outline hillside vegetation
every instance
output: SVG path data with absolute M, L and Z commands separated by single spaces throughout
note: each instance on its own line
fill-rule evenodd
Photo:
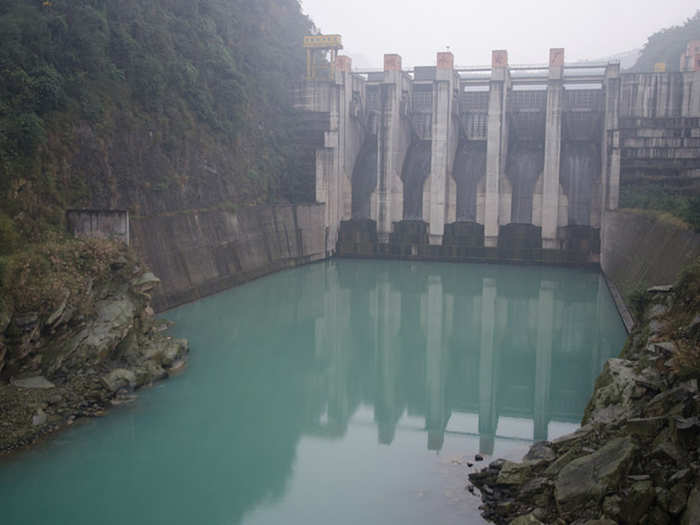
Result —
M 700 40 L 700 9 L 682 25 L 674 26 L 660 30 L 649 37 L 635 65 L 632 69 L 639 72 L 653 72 L 655 63 L 666 63 L 668 71 L 680 71 L 680 57 L 685 52 L 688 42 L 692 40 Z
M 294 0 L 0 0 L 0 256 L 63 229 L 65 207 L 103 206 L 127 208 L 138 215 L 309 198 L 313 185 L 295 171 L 293 142 L 289 140 L 295 122 L 290 102 L 290 85 L 304 74 L 304 55 L 300 42 L 313 26 Z

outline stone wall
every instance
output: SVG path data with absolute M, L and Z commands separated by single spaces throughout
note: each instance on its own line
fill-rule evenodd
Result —
M 631 210 L 606 211 L 602 235 L 602 258 L 601 265 L 604 272 L 625 298 L 636 288 L 670 284 L 675 282 L 681 270 L 700 255 L 700 235 L 681 227 L 672 221 L 659 216 L 651 212 L 639 212 Z
M 324 205 L 304 205 L 260 206 L 241 209 L 240 211 L 212 210 L 144 217 L 131 217 L 132 245 L 162 282 L 159 293 L 154 296 L 154 307 L 160 311 L 192 301 L 273 272 L 326 258 L 325 244 Z

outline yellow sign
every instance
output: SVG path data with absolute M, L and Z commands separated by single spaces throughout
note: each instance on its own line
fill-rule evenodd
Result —
M 313 36 L 304 36 L 304 48 L 327 49 L 341 49 L 343 48 L 341 35 L 317 35 Z
M 665 73 L 666 71 L 666 64 L 664 63 L 656 63 L 654 67 L 654 72 L 657 73 Z

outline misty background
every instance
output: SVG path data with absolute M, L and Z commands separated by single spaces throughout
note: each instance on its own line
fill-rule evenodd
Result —
M 356 0 L 349 2 L 322 0 L 302 0 L 302 7 L 323 33 L 342 34 L 346 55 L 353 57 L 353 66 L 357 68 L 381 68 L 384 53 L 399 53 L 403 58 L 404 67 L 435 64 L 435 52 L 450 49 L 455 55 L 456 65 L 474 65 L 489 64 L 492 49 L 508 49 L 511 64 L 538 64 L 547 62 L 549 48 L 565 47 L 567 62 L 620 58 L 624 68 L 633 65 L 647 38 L 660 29 L 683 24 L 699 7 L 697 0 L 590 0 L 584 1 L 534 0 L 445 0 L 434 2 L 419 0 Z

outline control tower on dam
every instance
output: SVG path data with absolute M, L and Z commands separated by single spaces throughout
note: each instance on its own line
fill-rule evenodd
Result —
M 493 50 L 490 66 L 460 67 L 451 52 L 437 52 L 435 65 L 404 69 L 400 55 L 385 54 L 383 71 L 353 71 L 351 59 L 336 53 L 342 46 L 339 35 L 327 38 L 322 35 L 307 43 L 307 79 L 295 89 L 295 105 L 314 129 L 307 144 L 314 161 L 317 202 L 325 204 L 326 250 L 328 255 L 459 260 L 504 260 L 552 263 L 598 263 L 601 251 L 601 229 L 607 211 L 618 207 L 621 180 L 642 176 L 689 177 L 700 175 L 700 46 L 689 46 L 699 57 L 686 58 L 683 72 L 622 73 L 618 63 L 567 64 L 564 49 L 551 48 L 547 65 L 510 65 L 507 50 Z

